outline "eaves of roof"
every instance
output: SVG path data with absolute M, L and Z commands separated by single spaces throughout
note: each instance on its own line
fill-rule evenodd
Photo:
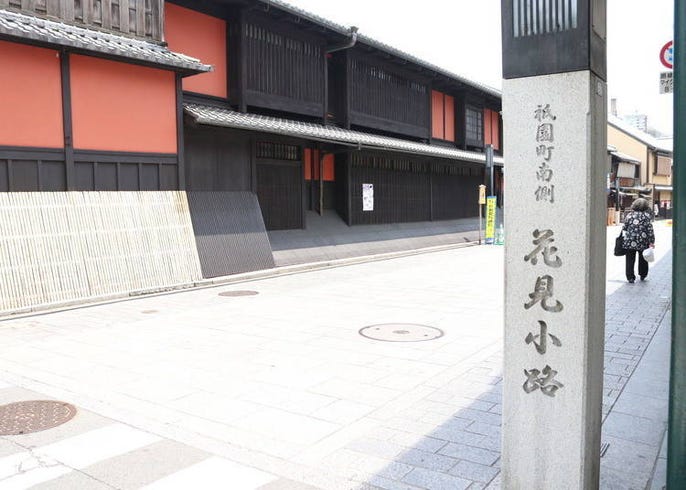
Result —
M 625 162 L 633 164 L 640 164 L 641 162 L 640 160 L 632 156 L 623 153 L 618 151 L 614 151 L 610 153 L 619 160 L 623 162 Z
M 330 126 L 258 115 L 237 112 L 227 108 L 188 103 L 184 105 L 185 112 L 189 115 L 199 124 L 285 135 L 295 137 L 372 150 L 430 156 L 450 160 L 485 164 L 485 154 L 426 144 Z M 494 157 L 494 164 L 503 165 L 505 160 L 501 157 Z
M 71 49 L 81 52 L 100 54 L 168 68 L 189 75 L 211 71 L 213 67 L 204 64 L 194 58 L 172 51 L 161 45 L 156 43 L 67 24 L 24 14 L 0 8 L 0 38 L 35 43 L 46 46 Z
M 671 154 L 673 152 L 673 148 L 650 135 L 628 124 L 616 116 L 609 115 L 608 118 L 608 124 L 616 129 L 621 131 L 653 149 Z
M 456 74 L 420 59 L 416 57 L 363 34 L 358 34 L 358 41 L 414 64 L 454 80 L 460 83 L 474 88 L 498 99 L 502 99 L 502 92 L 494 88 Z M 350 28 L 331 21 L 281 0 L 258 0 L 267 5 L 276 7 L 291 14 L 303 18 L 337 33 L 344 35 L 350 35 Z

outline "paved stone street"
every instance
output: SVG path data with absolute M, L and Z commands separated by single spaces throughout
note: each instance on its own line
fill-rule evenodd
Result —
M 0 404 L 25 399 L 57 398 L 81 409 L 72 421 L 46 432 L 0 438 L 0 489 L 29 488 L 53 489 L 216 488 L 239 490 L 438 489 L 499 488 L 502 333 L 502 246 L 462 248 L 145 298 L 9 320 L 0 323 Z M 646 283 L 627 284 L 623 276 L 623 259 L 610 256 L 617 228 L 608 229 L 607 315 L 603 442 L 609 443 L 602 460 L 602 488 L 663 488 L 669 357 L 669 317 L 671 288 L 670 228 L 657 223 L 657 258 Z M 359 335 L 363 327 L 389 323 L 425 325 L 443 330 L 444 336 L 422 342 L 378 341 Z M 391 328 L 396 341 L 413 334 L 413 328 L 400 325 Z M 258 294 L 219 295 L 231 291 L 253 291 Z

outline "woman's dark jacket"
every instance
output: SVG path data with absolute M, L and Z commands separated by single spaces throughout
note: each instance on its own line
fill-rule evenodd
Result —
M 642 251 L 648 248 L 650 244 L 654 244 L 655 238 L 652 222 L 652 217 L 649 212 L 637 211 L 633 211 L 626 216 L 623 231 L 624 231 L 623 246 L 625 249 Z

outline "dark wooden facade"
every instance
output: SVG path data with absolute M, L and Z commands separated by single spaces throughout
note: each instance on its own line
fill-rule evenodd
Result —
M 483 165 L 418 155 L 368 150 L 303 138 L 282 137 L 260 132 L 198 127 L 183 118 L 183 102 L 212 104 L 238 111 L 325 124 L 396 137 L 413 142 L 479 151 L 493 139 L 494 128 L 485 129 L 486 111 L 490 122 L 501 106 L 498 98 L 425 66 L 384 51 L 383 47 L 353 41 L 347 35 L 260 2 L 172 0 L 177 8 L 175 23 L 165 24 L 163 0 L 0 0 L 0 5 L 50 16 L 69 22 L 163 41 L 165 26 L 175 33 L 173 50 L 203 59 L 202 45 L 187 40 L 196 32 L 220 28 L 206 39 L 223 48 L 212 50 L 226 69 L 199 75 L 194 80 L 211 80 L 210 84 L 188 84 L 186 93 L 179 74 L 166 85 L 175 84 L 174 110 L 165 116 L 168 123 L 174 115 L 176 153 L 167 148 L 126 151 L 113 147 L 75 145 L 76 112 L 71 90 L 75 61 L 80 61 L 82 86 L 89 70 L 99 67 L 84 61 L 85 56 L 55 51 L 60 59 L 64 140 L 62 148 L 0 146 L 0 191 L 125 190 L 185 190 L 201 192 L 250 192 L 257 195 L 267 229 L 304 228 L 306 210 L 335 209 L 349 225 L 463 218 L 477 214 L 473 190 L 484 180 Z M 362 211 L 361 193 L 364 182 L 375 185 L 375 211 Z M 305 163 L 307 152 L 317 151 L 317 160 L 328 154 L 335 163 L 330 176 L 323 178 L 319 160 Z M 441 136 L 433 129 L 435 110 L 432 97 L 438 91 L 443 99 Z M 184 8 L 198 15 L 191 24 Z M 81 103 L 81 128 L 86 127 Z
M 372 224 L 455 219 L 475 216 L 478 212 L 475 197 L 476 190 L 484 177 L 483 168 L 475 165 L 460 164 L 417 156 L 393 156 L 363 152 L 353 153 L 347 163 L 350 167 L 349 195 L 350 203 L 349 224 Z M 374 185 L 374 211 L 362 211 L 362 185 L 366 183 Z
M 178 160 L 176 155 L 116 152 L 74 151 L 73 159 L 74 184 L 69 186 L 67 182 L 67 168 L 64 151 L 52 149 L 0 147 L 0 192 L 27 192 L 50 191 L 152 191 L 175 190 L 179 188 L 178 173 Z
M 429 139 L 430 123 L 429 87 L 426 81 L 416 76 L 412 77 L 391 65 L 357 53 L 353 50 L 347 60 L 349 73 L 347 90 L 349 101 L 349 121 L 351 125 L 374 128 L 381 131 L 401 134 L 422 139 Z
M 283 112 L 321 118 L 324 111 L 326 79 L 324 47 L 325 42 L 322 36 L 290 28 L 270 19 L 265 15 L 250 11 L 238 14 L 229 21 L 229 81 L 231 102 L 243 110 L 250 108 Z
M 65 22 L 78 24 L 87 27 L 94 27 L 134 36 L 151 39 L 155 41 L 163 41 L 164 37 L 163 27 L 164 23 L 164 0 L 0 0 L 0 8 L 12 7 L 25 12 L 58 19 Z

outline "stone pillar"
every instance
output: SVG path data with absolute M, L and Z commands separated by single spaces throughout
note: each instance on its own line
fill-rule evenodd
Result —
M 606 210 L 605 187 L 607 173 L 606 142 L 607 106 L 604 73 L 604 0 L 572 0 L 573 11 L 540 10 L 537 17 L 514 12 L 518 7 L 556 2 L 521 0 L 503 0 L 504 77 L 503 106 L 506 175 L 505 196 L 506 261 L 502 487 L 506 489 L 594 489 L 599 485 L 605 298 Z M 565 57 L 568 51 L 577 54 L 589 46 L 602 47 L 603 60 L 595 59 L 587 48 L 585 61 L 576 56 Z M 602 43 L 598 44 L 599 25 L 592 19 L 602 13 Z M 509 50 L 522 50 L 507 58 Z

